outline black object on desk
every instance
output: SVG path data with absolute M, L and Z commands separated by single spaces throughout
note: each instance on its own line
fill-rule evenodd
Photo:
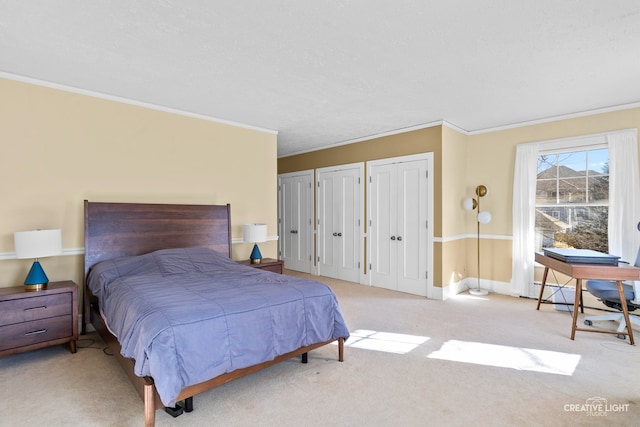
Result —
M 619 256 L 612 255 L 592 250 L 586 249 L 553 248 L 543 248 L 544 255 L 563 262 L 572 263 L 599 264 L 617 266 L 620 258 Z

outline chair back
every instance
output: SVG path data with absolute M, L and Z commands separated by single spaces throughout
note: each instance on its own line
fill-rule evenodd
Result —
M 634 305 L 640 306 L 640 281 L 636 280 L 636 281 L 631 282 L 634 292 L 634 297 L 630 302 Z M 639 267 L 640 269 L 640 248 L 639 248 L 636 259 L 634 265 L 635 267 Z M 640 230 L 640 222 L 638 226 Z

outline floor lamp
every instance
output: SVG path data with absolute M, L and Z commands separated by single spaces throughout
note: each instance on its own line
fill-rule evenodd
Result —
M 488 291 L 480 288 L 480 224 L 488 224 L 491 220 L 491 215 L 489 211 L 480 211 L 480 199 L 488 194 L 488 188 L 483 185 L 478 185 L 475 190 L 477 198 L 468 198 L 463 201 L 463 206 L 465 210 L 472 211 L 477 211 L 476 217 L 477 223 L 477 272 L 478 276 L 477 281 L 477 287 L 468 289 L 471 295 L 480 296 L 488 295 Z

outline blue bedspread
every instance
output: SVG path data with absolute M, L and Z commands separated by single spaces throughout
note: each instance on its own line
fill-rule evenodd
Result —
M 109 327 L 121 344 L 123 357 L 135 359 L 135 375 L 152 376 L 163 404 L 173 406 L 181 389 L 232 371 L 260 363 L 305 346 L 342 337 L 347 339 L 349 334 L 335 295 L 329 287 L 319 282 L 269 272 L 241 265 L 214 251 L 202 248 L 163 250 L 144 255 L 101 262 L 93 267 L 89 275 L 88 284 L 93 294 L 98 297 L 103 315 Z

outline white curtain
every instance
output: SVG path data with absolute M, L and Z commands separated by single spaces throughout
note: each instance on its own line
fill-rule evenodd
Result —
M 537 168 L 537 160 L 538 152 L 536 143 L 518 145 L 516 151 L 513 191 L 513 232 L 512 277 L 511 286 L 513 295 L 524 296 L 529 295 L 528 288 L 533 286 L 534 272 L 535 224 L 535 199 Z
M 636 227 L 640 220 L 640 182 L 638 165 L 637 129 L 607 134 L 607 140 L 609 152 L 609 211 L 608 230 L 609 252 L 618 256 L 633 265 L 640 246 L 640 233 Z

